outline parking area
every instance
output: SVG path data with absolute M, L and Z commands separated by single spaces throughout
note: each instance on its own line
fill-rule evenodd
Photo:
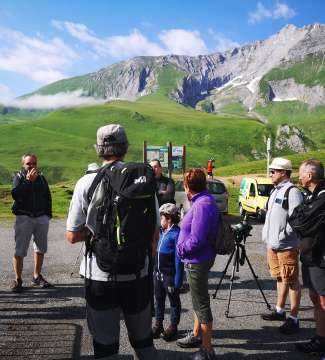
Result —
M 73 267 L 80 250 L 80 244 L 72 245 L 65 240 L 65 221 L 55 220 L 51 222 L 49 241 L 49 251 L 45 259 L 44 274 L 56 287 L 52 289 L 37 289 L 31 287 L 32 255 L 30 251 L 24 265 L 24 279 L 25 291 L 20 294 L 10 293 L 9 286 L 12 279 L 11 262 L 14 246 L 12 225 L 10 221 L 0 223 L 0 241 L 2 248 L 0 259 L 0 358 L 8 360 L 33 359 L 55 359 L 59 360 L 76 359 L 92 359 L 91 339 L 85 321 L 85 303 L 83 297 L 83 282 L 78 275 L 77 267 Z M 222 284 L 216 298 L 211 300 L 214 317 L 214 344 L 216 353 L 224 359 L 274 360 L 279 359 L 311 359 L 294 351 L 294 342 L 313 336 L 313 313 L 306 288 L 303 292 L 301 307 L 301 332 L 295 335 L 281 335 L 278 330 L 280 323 L 263 321 L 259 315 L 268 310 L 246 262 L 235 275 L 229 318 L 225 317 L 229 290 L 229 280 L 232 264 Z M 275 284 L 270 278 L 266 267 L 265 254 L 265 247 L 260 238 L 262 225 L 254 224 L 251 237 L 247 239 L 246 248 L 248 257 L 257 275 L 268 301 L 273 305 L 275 300 Z M 167 343 L 160 339 L 154 342 L 161 353 L 163 359 L 186 359 L 191 350 L 184 350 L 177 347 L 175 342 Z M 179 332 L 184 333 L 192 327 L 192 319 L 190 294 L 182 294 L 182 314 Z M 229 256 L 218 256 L 210 275 L 209 286 L 212 294 L 224 268 Z M 131 349 L 128 343 L 126 331 L 122 321 L 120 347 L 121 359 L 130 359 Z M 169 309 L 167 305 L 166 324 L 168 324 Z

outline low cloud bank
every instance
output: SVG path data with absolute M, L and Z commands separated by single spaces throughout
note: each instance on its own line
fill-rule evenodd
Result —
M 65 108 L 81 106 L 87 106 L 103 104 L 108 100 L 104 99 L 100 99 L 92 97 L 83 96 L 83 90 L 78 90 L 71 92 L 64 92 L 58 93 L 54 95 L 41 95 L 37 94 L 30 96 L 26 98 L 16 98 L 16 99 L 0 101 L 5 106 L 18 108 L 22 109 L 45 110 L 49 110 L 61 108 Z

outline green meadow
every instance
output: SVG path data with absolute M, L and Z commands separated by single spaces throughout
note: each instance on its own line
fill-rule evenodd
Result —
M 179 146 L 185 144 L 187 148 L 187 167 L 205 167 L 208 158 L 215 158 L 216 176 L 226 176 L 265 172 L 266 160 L 254 161 L 253 152 L 265 156 L 265 138 L 270 135 L 274 138 L 277 124 L 289 123 L 303 128 L 306 134 L 314 143 L 317 148 L 325 149 L 324 121 L 325 121 L 324 108 L 310 109 L 302 103 L 295 102 L 271 103 L 264 107 L 260 106 L 255 110 L 267 117 L 270 122 L 266 125 L 246 116 L 241 106 L 232 104 L 224 107 L 220 114 L 209 113 L 184 106 L 170 99 L 168 95 L 182 78 L 183 74 L 170 66 L 166 66 L 160 71 L 158 79 L 159 86 L 153 94 L 145 96 L 134 102 L 126 101 L 115 101 L 96 106 L 62 109 L 50 112 L 5 111 L 2 107 L 0 113 L 0 218 L 9 216 L 11 207 L 10 184 L 13 173 L 20 169 L 20 156 L 26 152 L 35 152 L 39 159 L 39 166 L 49 181 L 53 195 L 54 212 L 55 216 L 65 216 L 75 181 L 84 173 L 88 163 L 99 161 L 94 150 L 97 128 L 110 123 L 120 123 L 125 127 L 129 138 L 130 146 L 126 161 L 141 161 L 143 156 L 143 140 L 152 145 L 165 145 L 167 141 Z M 289 151 L 273 152 L 273 155 L 286 155 L 293 160 L 294 166 L 298 167 L 300 161 L 311 156 L 325 160 L 325 150 L 306 154 L 293 154 Z M 231 212 L 237 212 L 236 204 L 237 188 L 231 188 Z M 77 83 L 84 79 L 75 79 Z

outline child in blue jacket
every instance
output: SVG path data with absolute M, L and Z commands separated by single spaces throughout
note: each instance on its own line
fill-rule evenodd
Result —
M 180 229 L 178 225 L 180 218 L 179 209 L 173 203 L 166 203 L 161 206 L 159 210 L 161 219 L 160 236 L 156 252 L 155 259 L 154 275 L 155 315 L 156 322 L 152 330 L 154 338 L 158 338 L 162 333 L 164 341 L 171 341 L 177 339 L 177 327 L 180 321 L 181 307 L 180 295 L 179 290 L 182 284 L 183 269 L 183 265 L 177 254 L 176 249 L 177 242 Z M 165 301 L 167 295 L 169 299 L 171 314 L 171 322 L 168 328 L 164 331 L 163 324 L 165 309 Z

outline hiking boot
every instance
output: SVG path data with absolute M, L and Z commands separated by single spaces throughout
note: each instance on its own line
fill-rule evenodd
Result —
M 284 323 L 284 324 L 279 327 L 280 332 L 288 335 L 297 333 L 299 330 L 299 319 L 296 323 L 293 318 L 288 317 Z
M 11 291 L 15 293 L 21 293 L 23 289 L 22 285 L 22 281 L 21 279 L 17 279 L 16 281 L 15 279 L 11 287 Z
M 286 313 L 284 312 L 281 314 L 279 313 L 275 310 L 274 310 L 270 313 L 265 313 L 261 315 L 261 317 L 263 320 L 270 321 L 285 321 L 286 319 Z
M 40 275 L 36 278 L 33 277 L 32 282 L 34 286 L 40 286 L 42 288 L 49 288 L 53 287 L 53 285 L 49 283 L 49 282 L 45 280 L 41 274 L 38 274 Z
M 165 341 L 168 342 L 172 341 L 177 339 L 178 330 L 177 329 L 177 325 L 171 325 L 164 331 L 162 336 Z
M 217 359 L 216 355 L 214 351 L 210 352 L 208 352 L 205 350 L 201 348 L 200 349 L 200 350 L 192 354 L 187 358 L 190 360 L 215 360 Z
M 185 348 L 189 348 L 198 347 L 201 345 L 202 341 L 201 337 L 199 336 L 195 336 L 193 332 L 191 331 L 192 332 L 188 332 L 187 336 L 178 340 L 177 340 L 176 344 L 180 347 Z
M 160 321 L 156 321 L 156 322 L 152 329 L 153 338 L 156 339 L 157 339 L 161 336 L 159 335 L 164 332 L 163 323 Z
M 310 341 L 302 343 L 296 343 L 295 346 L 298 351 L 308 354 L 313 355 L 321 355 L 325 354 L 325 338 L 317 336 L 314 336 Z

